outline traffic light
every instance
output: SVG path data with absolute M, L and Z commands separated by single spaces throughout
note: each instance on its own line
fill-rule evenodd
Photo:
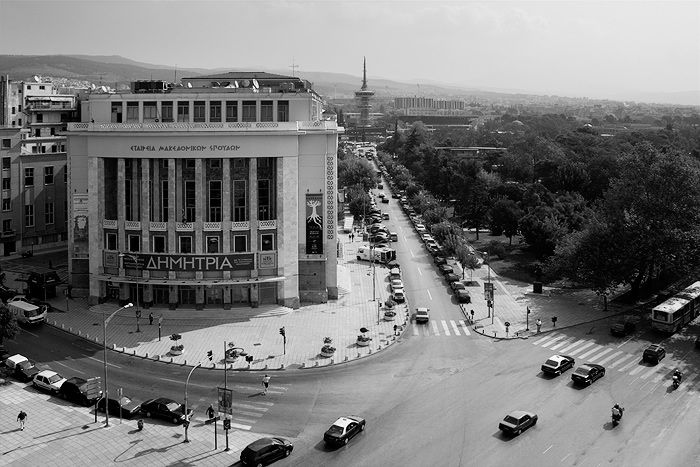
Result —
M 223 424 L 224 430 L 229 430 L 231 426 L 231 420 L 226 418 L 226 419 L 223 420 Z
M 283 336 L 285 336 L 285 327 L 281 327 L 279 331 L 279 333 Z
M 213 353 L 210 349 L 208 352 L 207 350 L 207 354 L 209 361 L 212 361 L 213 359 Z

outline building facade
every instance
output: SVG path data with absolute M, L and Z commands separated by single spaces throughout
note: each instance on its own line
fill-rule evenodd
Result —
M 68 126 L 70 211 L 69 248 L 69 277 L 75 293 L 87 295 L 91 303 L 112 299 L 124 302 L 137 300 L 144 306 L 195 309 L 249 307 L 275 303 L 296 308 L 303 302 L 321 302 L 337 297 L 336 192 L 338 135 L 344 131 L 333 121 L 323 121 L 321 100 L 309 83 L 299 78 L 262 73 L 237 72 L 205 77 L 185 78 L 177 86 L 158 81 L 134 82 L 128 93 L 92 92 L 82 104 L 83 122 Z
M 44 82 L 39 78 L 29 82 L 21 81 L 14 82 L 6 78 L 0 78 L 0 84 L 2 144 L 0 150 L 2 161 L 2 207 L 0 214 L 2 255 L 7 256 L 18 252 L 64 245 L 67 239 L 67 197 L 66 138 L 63 134 L 69 122 L 77 119 L 77 96 L 73 94 L 58 94 L 51 82 Z

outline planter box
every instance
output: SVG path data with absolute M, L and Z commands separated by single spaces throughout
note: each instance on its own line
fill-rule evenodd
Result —
M 395 313 L 385 313 L 384 316 L 384 320 L 388 321 L 392 321 L 395 320 Z
M 333 356 L 335 352 L 328 352 L 321 350 L 320 355 L 325 358 L 328 358 Z
M 359 346 L 369 346 L 371 340 L 364 341 L 362 340 L 357 340 L 356 343 Z
M 172 355 L 182 355 L 184 351 L 184 349 L 182 350 L 176 350 L 171 348 L 170 353 Z

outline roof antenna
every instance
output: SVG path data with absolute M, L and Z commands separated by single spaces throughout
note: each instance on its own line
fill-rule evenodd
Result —
M 293 64 L 290 66 L 288 67 L 292 68 L 293 72 L 293 77 L 295 77 L 295 69 L 299 67 L 298 65 L 295 65 L 295 62 L 293 58 Z

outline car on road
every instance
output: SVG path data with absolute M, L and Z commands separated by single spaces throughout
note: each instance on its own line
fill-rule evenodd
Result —
M 140 412 L 141 408 L 141 404 L 126 396 L 123 396 L 117 399 L 111 398 L 106 399 L 101 397 L 97 404 L 97 409 L 104 413 L 105 411 L 105 401 L 110 414 L 116 416 L 121 416 L 127 418 L 132 417 Z
M 397 288 L 393 290 L 392 297 L 394 301 L 398 303 L 401 303 L 405 302 L 405 292 L 403 288 Z
M 434 259 L 434 263 L 439 266 L 447 264 L 447 258 L 446 258 L 443 256 L 435 256 Z
M 354 415 L 352 416 L 346 416 L 338 418 L 328 429 L 324 434 L 324 441 L 329 444 L 342 445 L 348 444 L 349 440 L 365 429 L 366 423 L 365 419 Z
M 471 297 L 469 291 L 465 289 L 459 289 L 454 292 L 454 293 L 459 303 L 471 303 Z
M 79 377 L 73 377 L 67 379 L 61 386 L 57 394 L 64 399 L 86 407 L 93 405 L 97 399 L 96 397 L 88 397 L 88 381 Z
M 657 364 L 666 356 L 666 351 L 664 347 L 658 344 L 651 344 L 644 350 L 643 355 L 643 361 L 647 361 L 652 363 Z
M 443 274 L 449 274 L 454 272 L 454 270 L 451 265 L 445 264 L 442 264 L 438 265 L 438 267 L 439 271 Z
M 546 362 L 541 366 L 541 370 L 546 373 L 557 375 L 561 375 L 565 371 L 569 369 L 574 367 L 575 363 L 575 359 L 572 357 L 564 355 L 555 355 L 546 360 Z
M 373 235 L 368 238 L 369 243 L 390 243 L 390 240 L 387 234 L 382 233 L 378 233 L 374 235 Z
M 416 323 L 427 323 L 429 320 L 429 308 L 423 307 L 417 307 L 416 310 L 415 319 Z
M 403 281 L 400 279 L 392 279 L 391 282 L 391 289 L 394 290 L 399 289 L 403 289 L 404 287 Z
M 289 456 L 293 449 L 293 444 L 288 439 L 281 437 L 266 437 L 255 441 L 244 448 L 240 455 L 240 459 L 243 465 L 251 465 L 258 466 L 267 465 L 279 459 Z
M 381 202 L 387 204 L 391 201 L 390 200 L 388 197 L 383 197 L 385 198 L 382 198 Z
M 451 284 L 452 283 L 460 280 L 460 276 L 457 274 L 452 273 L 448 273 L 444 276 L 446 280 L 446 281 Z
M 611 325 L 610 332 L 613 335 L 617 336 L 624 337 L 635 332 L 636 331 L 637 323 L 636 317 L 625 317 L 621 319 L 616 321 Z
M 184 407 L 179 403 L 171 399 L 165 398 L 155 398 L 142 403 L 141 408 L 141 412 L 148 418 L 156 417 L 168 420 L 175 424 L 181 423 L 185 420 Z M 188 414 L 190 417 L 193 409 L 188 409 Z
M 55 394 L 59 392 L 60 388 L 66 380 L 59 374 L 53 371 L 49 370 L 43 370 L 36 374 L 33 379 L 33 386 Z
M 40 308 L 39 313 L 42 314 L 45 312 L 49 312 L 53 311 L 50 303 L 31 298 L 30 298 L 23 294 L 20 294 L 15 296 L 8 300 L 7 304 L 14 302 L 20 301 L 34 305 Z
M 524 430 L 537 424 L 538 418 L 536 414 L 530 412 L 517 410 L 510 413 L 499 423 L 499 429 L 505 434 L 515 436 L 519 435 Z
M 590 385 L 598 379 L 604 377 L 606 371 L 604 367 L 600 365 L 588 363 L 589 364 L 584 364 L 578 367 L 572 375 L 571 377 L 572 381 L 576 384 L 581 384 Z
M 398 234 L 395 232 L 389 232 L 389 238 L 391 242 L 397 242 L 398 240 Z
M 464 290 L 466 289 L 466 285 L 460 280 L 458 280 L 450 282 L 450 286 L 453 291 L 460 290 Z
M 386 196 L 384 192 L 380 192 L 378 195 L 378 197 L 383 199 L 383 198 L 387 197 Z
M 389 220 L 390 218 L 390 217 L 389 213 L 383 213 L 382 216 L 383 220 Z

